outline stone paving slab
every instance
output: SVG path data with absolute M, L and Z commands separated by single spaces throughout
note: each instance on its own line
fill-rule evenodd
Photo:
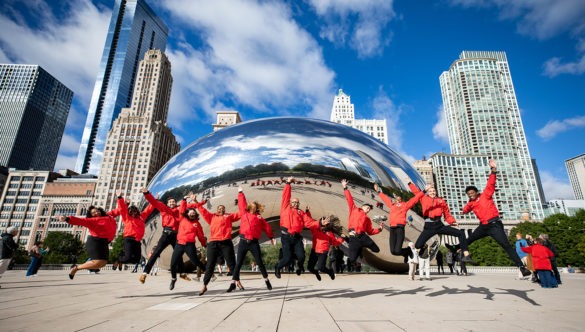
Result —
M 268 291 L 260 274 L 244 273 L 242 279 L 245 289 L 224 293 L 230 282 L 229 277 L 222 277 L 208 286 L 209 290 L 204 296 L 197 296 L 202 283 L 179 280 L 174 290 L 169 292 L 170 273 L 161 271 L 158 276 L 149 276 L 144 286 L 138 282 L 138 274 L 115 271 L 103 271 L 98 275 L 79 272 L 73 281 L 69 280 L 66 271 L 53 271 L 41 270 L 38 277 L 24 277 L 24 271 L 7 271 L 0 280 L 0 331 L 176 331 L 180 330 L 205 331 L 437 331 L 583 331 L 585 327 L 585 312 L 582 307 L 585 296 L 585 274 L 563 274 L 563 284 L 557 289 L 544 289 L 526 280 L 516 280 L 516 272 L 504 273 L 477 273 L 466 277 L 451 275 L 432 275 L 433 281 L 409 281 L 405 275 L 373 274 L 344 274 L 331 281 L 326 275 L 320 283 L 310 274 L 300 276 L 284 274 L 280 280 L 270 275 L 274 289 Z

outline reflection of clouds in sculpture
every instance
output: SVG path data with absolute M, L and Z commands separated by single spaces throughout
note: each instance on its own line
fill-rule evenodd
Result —
M 418 177 L 409 164 L 387 146 L 370 136 L 352 128 L 326 121 L 295 118 L 273 118 L 252 121 L 226 128 L 206 136 L 188 146 L 162 168 L 153 181 L 157 188 L 163 191 L 181 185 L 193 185 L 212 177 L 219 176 L 231 170 L 262 164 L 282 163 L 291 168 L 300 164 L 317 165 L 350 171 L 370 181 L 380 181 L 380 171 L 390 174 L 390 178 L 397 179 L 394 169 L 403 169 L 399 177 L 402 182 Z M 351 164 L 348 168 L 347 160 L 351 160 Z M 372 166 L 372 159 L 377 164 Z M 405 187 L 403 182 L 399 186 Z M 364 155 L 369 157 L 364 160 Z M 417 178 L 414 182 L 420 182 Z

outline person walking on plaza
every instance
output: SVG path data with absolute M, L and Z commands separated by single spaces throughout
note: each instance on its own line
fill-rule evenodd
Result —
M 86 218 L 78 218 L 74 216 L 65 217 L 60 215 L 59 220 L 64 221 L 72 225 L 77 225 L 87 227 L 90 234 L 86 241 L 86 250 L 91 260 L 84 263 L 79 266 L 75 265 L 70 269 L 69 278 L 73 279 L 76 273 L 80 270 L 89 269 L 87 270 L 99 269 L 106 265 L 109 258 L 109 244 L 115 237 L 117 225 L 113 216 L 108 214 L 101 208 L 90 206 Z
M 168 198 L 166 205 L 153 197 L 151 193 L 146 188 L 142 188 L 145 199 L 159 211 L 161 216 L 163 231 L 155 248 L 152 252 L 143 271 L 143 272 L 139 278 L 140 283 L 144 283 L 153 266 L 166 247 L 171 246 L 174 248 L 177 242 L 177 234 L 181 215 L 178 207 L 175 198 Z M 188 281 L 192 280 L 184 273 L 181 272 L 184 270 L 183 265 L 183 261 L 179 259 L 179 270 L 181 271 L 180 277 Z
M 207 247 L 207 262 L 203 281 L 203 285 L 200 291 L 199 295 L 203 295 L 207 290 L 207 286 L 211 280 L 215 266 L 218 261 L 218 257 L 222 256 L 226 263 L 230 272 L 234 271 L 236 262 L 234 246 L 232 240 L 232 225 L 240 219 L 240 212 L 226 214 L 224 205 L 218 205 L 215 214 L 210 212 L 202 205 L 198 205 L 198 212 L 203 216 L 203 220 L 209 224 L 210 234 Z M 198 203 L 195 196 L 193 198 L 194 203 Z
M 36 276 L 39 269 L 42 264 L 43 256 L 48 253 L 48 249 L 45 249 L 42 241 L 36 241 L 33 246 L 29 251 L 29 255 L 31 259 L 29 266 L 26 273 L 26 277 L 32 276 Z
M 16 236 L 18 232 L 17 228 L 13 226 L 9 226 L 6 230 L 0 237 L 1 241 L 0 246 L 1 253 L 0 254 L 0 279 L 7 269 L 19 245 L 14 241 L 14 236 Z
M 466 214 L 473 211 L 481 223 L 472 233 L 467 240 L 468 245 L 487 236 L 491 236 L 506 252 L 519 269 L 523 276 L 529 276 L 530 272 L 526 268 L 516 252 L 509 243 L 497 208 L 493 198 L 496 187 L 496 161 L 490 158 L 489 165 L 491 171 L 485 188 L 483 192 L 479 193 L 477 187 L 473 186 L 466 187 L 465 191 L 469 199 L 468 203 L 464 206 L 462 212 Z
M 128 263 L 139 264 L 141 257 L 141 241 L 145 232 L 145 222 L 146 220 L 154 210 L 154 206 L 150 203 L 141 213 L 137 206 L 131 205 L 129 208 L 126 201 L 123 196 L 122 192 L 118 192 L 117 209 L 121 217 L 121 220 L 124 225 L 123 238 L 123 255 L 120 255 L 113 265 L 113 271 L 118 268 L 121 272 L 124 264 Z
M 357 259 L 361 255 L 363 248 L 367 248 L 376 253 L 380 252 L 380 248 L 376 244 L 368 235 L 375 235 L 381 232 L 383 228 L 382 223 L 379 228 L 373 228 L 371 219 L 368 217 L 368 213 L 372 210 L 373 206 L 370 204 L 364 204 L 358 208 L 355 204 L 350 191 L 347 186 L 349 182 L 345 178 L 341 182 L 346 200 L 348 205 L 349 211 L 348 225 L 349 237 L 348 243 L 349 247 L 349 256 L 348 260 L 351 265 L 355 264 Z
M 326 265 L 329 254 L 329 249 L 331 245 L 336 247 L 343 243 L 343 237 L 337 237 L 336 235 L 342 236 L 341 235 L 342 228 L 337 217 L 333 216 L 320 218 L 320 223 L 310 228 L 312 235 L 312 247 L 308 262 L 308 270 L 316 276 L 317 280 L 321 281 L 320 272 L 327 273 L 333 281 L 335 278 L 335 268 L 334 263 L 329 267 Z
M 556 259 L 558 256 L 558 251 L 556 247 L 549 239 L 548 235 L 546 234 L 540 234 L 538 238 L 542 239 L 542 244 L 546 247 L 550 249 L 553 254 L 554 255 L 550 258 L 552 270 L 556 279 L 557 283 L 560 285 L 562 284 L 560 274 L 556 263 Z
M 517 254 L 521 260 L 524 265 L 524 266 L 528 266 L 527 258 L 528 260 L 528 254 L 521 250 L 522 247 L 527 247 L 528 245 L 527 241 L 524 239 L 522 234 L 518 232 L 516 235 L 515 249 Z M 519 279 L 523 279 L 528 278 L 522 275 L 521 271 L 519 271 Z
M 261 255 L 261 251 L 259 241 L 263 231 L 267 235 L 273 245 L 275 245 L 274 235 L 270 226 L 261 215 L 264 210 L 264 206 L 256 201 L 248 204 L 242 188 L 238 187 L 238 205 L 240 217 L 240 241 L 238 245 L 237 260 L 235 268 L 233 271 L 232 282 L 226 292 L 231 292 L 237 288 L 244 289 L 240 281 L 240 271 L 247 253 L 250 251 L 264 279 L 267 289 L 271 290 L 272 286 L 268 278 L 268 274 Z
M 436 259 L 438 271 L 436 272 L 439 274 L 444 274 L 444 261 L 442 252 L 439 250 L 438 249 L 435 259 Z
M 403 244 L 405 236 L 405 229 L 407 216 L 407 212 L 422 198 L 427 190 L 431 188 L 431 186 L 427 185 L 424 191 L 420 191 L 413 197 L 406 202 L 402 202 L 402 197 L 398 196 L 393 200 L 383 193 L 377 183 L 374 185 L 374 189 L 382 200 L 389 208 L 389 226 L 390 224 L 389 246 L 391 254 L 397 256 L 403 256 L 406 263 L 407 257 L 412 254 L 410 249 L 407 245 L 404 249 Z
M 543 245 L 544 241 L 540 238 L 537 238 L 535 243 L 533 245 L 526 247 L 522 247 L 521 250 L 532 255 L 534 267 L 538 276 L 540 283 L 543 288 L 558 288 L 558 283 L 552 271 L 551 258 L 555 256 L 550 249 Z
M 417 268 L 417 267 L 419 260 L 419 252 L 415 250 L 415 246 L 413 242 L 409 242 L 408 245 L 411 249 L 413 253 L 413 255 L 408 257 L 409 270 L 408 275 L 409 273 L 409 278 L 410 280 L 414 280 L 415 275 Z
M 304 269 L 305 255 L 303 240 L 301 233 L 304 227 L 308 228 L 317 222 L 307 213 L 299 208 L 300 202 L 298 198 L 291 198 L 291 185 L 294 181 L 294 177 L 290 176 L 287 180 L 284 186 L 281 203 L 280 218 L 280 222 L 282 249 L 283 256 L 275 266 L 275 276 L 281 279 L 281 269 L 288 266 L 295 257 L 297 261 L 296 275 L 300 275 Z
M 415 244 L 417 251 L 434 235 L 441 234 L 457 237 L 464 253 L 463 261 L 473 263 L 468 250 L 468 242 L 466 241 L 464 232 L 452 226 L 458 226 L 455 218 L 451 215 L 450 210 L 445 200 L 437 196 L 436 188 L 432 187 L 426 189 L 426 194 L 420 200 L 422 207 L 423 216 L 425 219 L 424 227 Z M 412 183 L 409 183 L 409 187 L 412 193 L 417 194 L 421 191 Z M 443 224 L 442 217 L 450 225 L 448 226 Z M 431 252 L 431 257 L 433 256 L 433 252 Z M 438 250 L 438 246 L 434 249 Z
M 172 253 L 170 266 L 172 279 L 169 287 L 170 291 L 174 289 L 177 278 L 177 270 L 180 266 L 179 262 L 183 260 L 183 254 L 187 254 L 190 261 L 195 267 L 205 270 L 206 266 L 200 261 L 197 255 L 197 249 L 195 243 L 197 237 L 202 247 L 207 247 L 207 241 L 204 235 L 202 227 L 198 220 L 199 216 L 196 210 L 196 206 L 187 207 L 187 196 L 179 204 L 180 221 L 177 236 L 177 242 Z M 192 198 L 195 194 L 191 193 L 188 196 Z

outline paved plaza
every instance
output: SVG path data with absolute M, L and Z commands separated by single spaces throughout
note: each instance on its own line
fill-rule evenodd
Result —
M 67 271 L 41 270 L 37 277 L 24 277 L 24 271 L 7 271 L 0 281 L 0 331 L 304 331 L 583 331 L 585 327 L 585 274 L 563 274 L 563 284 L 557 289 L 543 289 L 527 280 L 516 280 L 516 272 L 475 273 L 467 277 L 452 275 L 432 275 L 433 281 L 409 281 L 406 275 L 374 274 L 340 274 L 333 282 L 326 275 L 320 283 L 310 274 L 300 276 L 284 274 L 280 280 L 269 274 L 274 288 L 268 292 L 259 274 L 243 273 L 242 279 L 245 289 L 226 294 L 230 277 L 221 277 L 209 285 L 209 291 L 201 298 L 197 293 L 202 283 L 179 280 L 174 290 L 169 292 L 170 273 L 163 271 L 156 276 L 149 276 L 145 284 L 140 284 L 136 273 L 106 270 L 96 275 L 80 271 L 72 282 L 67 276 Z

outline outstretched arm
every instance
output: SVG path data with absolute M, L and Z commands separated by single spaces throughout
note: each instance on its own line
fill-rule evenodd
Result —
M 496 166 L 496 161 L 493 159 L 489 159 L 489 164 L 491 171 L 490 175 L 487 182 L 486 186 L 482 194 L 483 195 L 488 197 L 490 199 L 495 191 L 496 181 L 496 175 L 497 171 Z
M 341 182 L 342 186 L 344 190 L 344 194 L 346 198 L 347 203 L 350 211 L 354 209 L 355 207 L 354 201 L 350 191 L 349 190 L 347 186 L 350 183 L 345 179 L 344 178 Z

